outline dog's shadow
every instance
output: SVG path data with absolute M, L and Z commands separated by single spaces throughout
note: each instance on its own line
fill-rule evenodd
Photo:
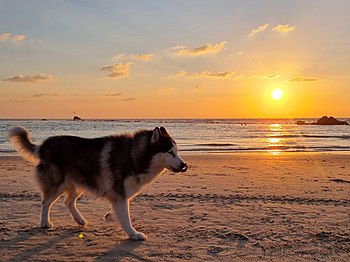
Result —
M 32 237 L 38 238 L 47 236 L 49 234 L 51 238 L 46 241 L 32 246 L 27 244 L 25 250 L 18 251 L 6 261 L 20 261 L 31 260 L 38 256 L 42 252 L 55 246 L 56 244 L 61 243 L 71 238 L 75 238 L 78 233 L 82 230 L 78 228 L 60 228 L 58 233 L 56 235 L 57 230 L 44 229 L 37 227 L 34 228 L 26 229 L 25 230 L 21 229 L 16 232 L 14 237 L 6 241 L 0 242 L 0 248 L 4 250 L 10 250 L 15 248 L 22 243 L 30 243 Z M 117 241 L 114 247 L 95 257 L 94 261 L 119 261 L 125 258 L 132 259 L 138 261 L 151 261 L 143 257 L 135 252 L 135 250 L 145 243 L 144 242 L 125 239 Z
M 144 258 L 138 254 L 137 255 L 134 251 L 141 246 L 144 245 L 144 242 L 131 240 L 129 239 L 125 239 L 127 240 L 121 240 L 116 246 L 105 253 L 99 256 L 95 261 L 120 261 L 125 258 L 130 258 L 136 261 L 142 261 L 146 262 L 151 260 Z
M 8 259 L 7 261 L 24 261 L 36 256 L 39 253 L 68 238 L 75 232 L 66 230 L 59 235 L 53 237 L 47 241 L 38 245 L 33 246 L 27 249 L 22 252 L 15 255 Z M 47 235 L 47 230 L 41 228 L 35 227 L 37 228 L 33 228 L 25 230 L 18 230 L 16 236 L 6 241 L 1 244 L 2 248 L 7 249 L 14 248 L 21 243 L 30 241 L 30 238 L 34 237 L 38 237 Z

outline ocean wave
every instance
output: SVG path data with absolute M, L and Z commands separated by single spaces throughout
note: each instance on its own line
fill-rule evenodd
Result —
M 184 148 L 180 151 L 187 152 L 253 152 L 255 151 L 260 152 L 258 151 L 265 152 L 273 151 L 290 152 L 316 152 L 339 151 L 344 151 L 342 152 L 350 151 L 350 147 L 346 146 L 268 146 L 264 147 L 246 147 L 226 148 L 214 147 L 192 148 Z
M 202 144 L 196 144 L 192 146 L 200 146 L 215 147 L 223 147 L 238 146 L 237 144 L 227 143 L 206 143 Z
M 139 129 L 152 129 L 156 126 L 164 125 L 178 143 L 180 151 L 195 152 L 232 152 L 277 151 L 313 152 L 324 151 L 350 151 L 350 128 L 343 126 L 330 127 L 320 126 L 297 126 L 294 119 L 105 119 L 107 120 L 97 119 L 78 122 L 69 120 L 50 120 L 46 121 L 28 120 L 0 120 L 0 155 L 11 155 L 15 153 L 9 141 L 6 140 L 6 133 L 9 126 L 19 125 L 27 128 L 30 132 L 32 140 L 38 144 L 50 136 L 57 135 L 73 135 L 85 137 L 96 137 L 123 133 L 127 131 L 132 132 Z
M 17 152 L 15 150 L 7 149 L 0 149 L 0 154 L 12 154 Z
M 350 139 L 350 136 L 348 135 L 306 135 L 304 134 L 298 135 L 292 134 L 294 135 L 276 135 L 268 136 L 268 138 L 319 138 L 321 139 L 326 138 L 343 139 Z

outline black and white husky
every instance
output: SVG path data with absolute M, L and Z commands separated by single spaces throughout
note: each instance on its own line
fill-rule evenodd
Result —
M 109 136 L 91 139 L 72 136 L 55 136 L 47 138 L 40 146 L 32 143 L 26 130 L 20 127 L 13 127 L 8 134 L 8 138 L 14 145 L 19 154 L 25 159 L 36 165 L 36 176 L 42 192 L 41 227 L 48 228 L 53 225 L 50 219 L 50 209 L 63 193 L 65 196 L 64 203 L 75 221 L 80 225 L 84 226 L 88 223 L 76 207 L 76 201 L 82 194 L 84 190 L 88 190 L 100 197 L 104 197 L 111 203 L 113 214 L 119 221 L 123 229 L 132 240 L 146 240 L 146 235 L 135 230 L 131 223 L 129 211 L 129 200 L 138 194 L 144 185 L 152 181 L 166 169 L 176 173 L 187 171 L 187 165 L 178 154 L 178 147 L 164 127 L 156 128 L 152 130 L 142 130 L 130 135 Z

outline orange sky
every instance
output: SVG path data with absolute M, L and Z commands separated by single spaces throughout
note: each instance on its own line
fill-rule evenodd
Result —
M 74 112 L 84 118 L 196 118 L 319 117 L 323 115 L 332 115 L 336 117 L 349 117 L 350 49 L 350 33 L 347 10 L 350 10 L 350 1 L 319 1 L 317 11 L 313 1 L 260 1 L 245 3 L 234 3 L 237 1 L 201 1 L 201 7 L 190 1 L 180 1 L 175 4 L 166 1 L 156 5 L 136 4 L 121 2 L 67 2 L 63 6 L 50 1 L 36 5 L 26 2 L 9 2 L 0 11 L 0 80 L 0 118 L 71 118 Z M 284 96 L 278 102 L 271 99 L 270 92 L 277 87 L 284 91 Z

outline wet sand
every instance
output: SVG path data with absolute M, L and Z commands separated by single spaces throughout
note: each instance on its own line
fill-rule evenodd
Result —
M 310 153 L 296 153 L 275 155 L 266 153 L 259 154 L 194 154 L 182 155 L 190 167 L 187 173 L 174 175 L 167 171 L 153 183 L 146 187 L 142 194 L 131 201 L 131 216 L 135 228 L 149 236 L 145 242 L 129 241 L 117 223 L 103 221 L 103 215 L 110 210 L 107 202 L 88 194 L 79 199 L 78 207 L 88 221 L 87 228 L 80 228 L 70 217 L 61 199 L 54 205 L 51 216 L 54 227 L 47 230 L 38 227 L 40 210 L 40 199 L 33 175 L 33 167 L 17 157 L 0 157 L 0 261 L 179 261 L 349 261 L 350 253 L 350 154 Z

